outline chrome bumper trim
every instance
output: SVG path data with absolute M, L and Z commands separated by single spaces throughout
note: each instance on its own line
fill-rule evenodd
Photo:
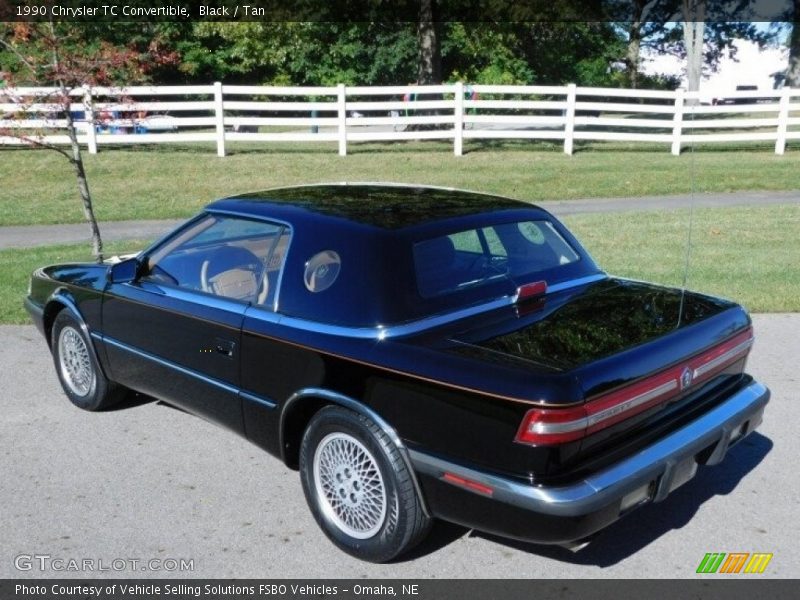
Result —
M 419 472 L 439 479 L 446 472 L 493 487 L 492 499 L 538 513 L 567 517 L 590 514 L 621 500 L 625 495 L 649 482 L 656 482 L 652 501 L 662 501 L 673 488 L 674 478 L 683 476 L 677 468 L 686 460 L 713 446 L 711 453 L 705 464 L 712 465 L 721 462 L 732 443 L 732 437 L 747 423 L 746 430 L 733 440 L 737 442 L 753 431 L 760 424 L 764 408 L 769 398 L 769 389 L 757 382 L 752 382 L 719 405 L 695 420 L 635 454 L 579 482 L 565 486 L 552 487 L 531 485 L 466 467 L 414 450 L 409 451 L 414 467 Z

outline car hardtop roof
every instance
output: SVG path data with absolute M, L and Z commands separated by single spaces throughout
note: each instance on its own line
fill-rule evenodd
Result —
M 248 216 L 285 220 L 291 224 L 312 221 L 345 221 L 354 226 L 363 226 L 385 230 L 413 229 L 428 224 L 445 222 L 503 211 L 524 211 L 544 217 L 547 213 L 535 205 L 495 195 L 432 186 L 367 183 L 330 183 L 277 188 L 232 196 L 217 201 L 207 206 L 208 211 L 233 213 Z

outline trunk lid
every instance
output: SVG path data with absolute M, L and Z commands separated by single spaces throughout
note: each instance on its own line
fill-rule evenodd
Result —
M 557 445 L 585 440 L 583 447 L 611 439 L 648 421 L 681 410 L 714 387 L 743 373 L 746 357 L 753 339 L 748 314 L 733 302 L 690 292 L 681 297 L 681 290 L 621 279 L 609 279 L 580 288 L 548 295 L 495 315 L 493 320 L 476 321 L 449 336 L 452 351 L 476 355 L 496 363 L 512 364 L 528 373 L 528 397 L 536 401 L 520 426 L 517 441 L 538 445 Z
M 681 290 L 646 283 L 620 279 L 608 279 L 573 291 L 567 291 L 519 305 L 516 311 L 487 325 L 466 329 L 451 336 L 456 341 L 546 366 L 561 371 L 575 370 L 666 337 L 672 337 L 688 352 L 694 347 L 682 332 L 689 328 L 724 312 L 731 311 L 725 318 L 728 336 L 750 324 L 745 312 L 733 302 L 687 291 L 681 308 Z M 715 341 L 706 339 L 703 346 Z
M 681 290 L 635 281 L 611 278 L 587 286 L 550 295 L 517 305 L 516 310 L 504 311 L 489 322 L 482 320 L 453 333 L 450 338 L 459 347 L 519 364 L 529 363 L 530 368 L 542 372 L 568 373 L 578 378 L 586 400 L 688 359 L 748 329 L 750 320 L 746 312 L 734 302 L 687 291 L 681 304 Z

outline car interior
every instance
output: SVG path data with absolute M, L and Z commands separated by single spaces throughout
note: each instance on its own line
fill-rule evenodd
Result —
M 204 241 L 201 232 L 209 227 L 191 231 L 191 235 L 181 237 L 170 248 L 160 249 L 149 257 L 146 279 L 260 305 L 269 305 L 273 300 L 278 276 L 289 242 L 289 233 L 285 228 L 268 225 L 265 233 Z

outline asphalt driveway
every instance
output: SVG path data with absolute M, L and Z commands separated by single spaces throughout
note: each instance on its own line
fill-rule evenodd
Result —
M 800 421 L 797 365 L 800 354 L 800 314 L 756 315 L 757 342 L 748 369 L 772 389 L 773 395 L 760 431 L 732 449 L 723 465 L 701 469 L 697 478 L 675 492 L 666 502 L 643 508 L 613 526 L 582 553 L 511 542 L 445 524 L 438 525 L 429 540 L 409 557 L 389 565 L 364 564 L 336 550 L 318 529 L 306 507 L 297 474 L 235 435 L 155 401 L 132 403 L 116 411 L 92 414 L 73 408 L 61 393 L 45 343 L 32 326 L 0 326 L 0 362 L 4 393 L 0 397 L 0 578 L 25 577 L 90 576 L 94 573 L 42 571 L 36 559 L 16 563 L 31 570 L 17 570 L 14 557 L 44 555 L 65 560 L 87 558 L 108 566 L 123 559 L 126 568 L 102 573 L 109 576 L 280 577 L 523 578 L 640 577 L 691 578 L 706 552 L 769 552 L 775 554 L 763 577 L 800 577 L 800 530 L 796 516 L 800 506 L 800 472 L 797 468 L 797 425 Z M 129 560 L 192 560 L 192 572 L 143 570 Z

